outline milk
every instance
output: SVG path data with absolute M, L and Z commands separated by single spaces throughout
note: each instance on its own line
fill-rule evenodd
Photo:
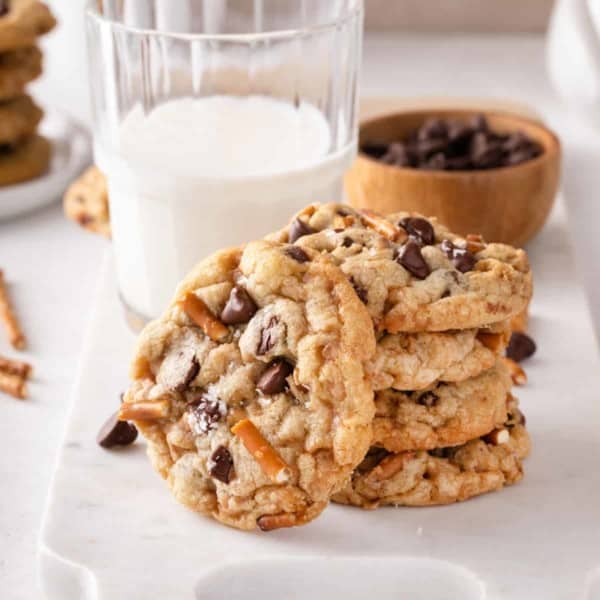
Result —
M 155 318 L 165 309 L 178 283 L 194 264 L 215 250 L 256 239 L 282 227 L 293 213 L 312 201 L 340 200 L 342 193 L 342 176 L 356 153 L 352 144 L 332 153 L 334 142 L 328 122 L 316 107 L 307 103 L 292 104 L 264 96 L 211 96 L 200 99 L 184 98 L 170 101 L 145 114 L 141 107 L 135 107 L 121 125 L 117 149 L 108 149 L 98 140 L 95 148 L 98 165 L 108 176 L 112 228 L 118 280 L 122 297 L 128 307 L 145 318 Z

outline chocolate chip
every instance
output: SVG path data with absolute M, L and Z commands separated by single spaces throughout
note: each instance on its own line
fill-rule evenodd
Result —
M 418 140 L 422 141 L 446 137 L 447 133 L 447 124 L 444 120 L 437 118 L 429 118 L 425 122 L 418 131 L 417 136 Z
M 354 243 L 354 242 L 350 237 L 346 236 L 343 238 L 342 245 L 344 247 L 351 247 Z
M 304 263 L 309 261 L 310 259 L 309 257 L 303 249 L 297 246 L 289 246 L 285 251 L 286 254 L 296 261 L 300 263 Z
M 362 462 L 357 466 L 356 470 L 360 473 L 365 473 L 369 472 L 379 465 L 383 459 L 390 455 L 391 453 L 383 448 L 377 447 L 371 447 Z
M 395 260 L 406 269 L 414 276 L 419 279 L 424 279 L 430 274 L 431 270 L 422 255 L 420 245 L 410 238 L 400 249 Z
M 356 293 L 359 298 L 365 305 L 368 304 L 368 292 L 366 288 L 360 284 L 356 282 L 354 278 L 351 276 L 350 281 Z
M 195 379 L 198 374 L 200 369 L 200 365 L 196 357 L 194 355 L 188 365 L 187 371 L 184 373 L 183 378 L 179 384 L 175 388 L 176 391 L 181 392 L 185 391 L 189 386 L 190 383 Z
M 240 286 L 235 286 L 231 291 L 229 297 L 221 314 L 221 321 L 226 324 L 230 325 L 247 323 L 258 310 L 257 305 L 244 288 Z
M 467 272 L 473 269 L 477 261 L 476 257 L 466 249 L 457 247 L 448 239 L 443 239 L 440 245 L 440 248 L 451 261 L 457 270 L 463 273 Z
M 466 249 L 460 248 L 454 248 L 453 263 L 456 269 L 461 272 L 465 273 L 472 270 L 475 265 L 477 260 L 473 254 Z
M 257 389 L 264 394 L 269 395 L 280 393 L 286 390 L 288 386 L 286 379 L 293 372 L 294 367 L 284 359 L 276 359 L 270 363 L 266 371 L 262 374 L 257 383 Z
M 434 231 L 432 225 L 426 219 L 414 217 L 408 217 L 401 220 L 399 224 L 412 238 L 424 245 L 430 245 L 434 243 L 435 239 Z
M 9 0 L 0 0 L 0 17 L 4 16 L 5 15 L 9 12 Z
M 423 406 L 430 408 L 435 406 L 439 400 L 439 398 L 434 392 L 428 391 L 421 395 L 417 399 L 417 403 Z
M 212 465 L 209 472 L 212 477 L 228 485 L 232 477 L 233 469 L 233 459 L 228 449 L 221 445 L 214 452 L 211 457 Z
M 206 434 L 217 427 L 218 422 L 226 415 L 226 408 L 224 404 L 217 398 L 210 397 L 206 394 L 194 399 L 189 402 L 189 410 L 192 417 L 194 434 Z
M 132 423 L 118 420 L 118 413 L 114 413 L 103 425 L 97 435 L 96 440 L 101 447 L 108 449 L 117 446 L 124 446 L 132 444 L 136 440 L 138 433 L 136 428 Z
M 278 325 L 279 321 L 277 317 L 273 315 L 269 320 L 266 326 L 261 330 L 261 337 L 256 352 L 258 356 L 264 355 L 270 351 L 275 344 L 276 338 L 275 340 L 276 333 L 273 329 Z
M 297 217 L 290 225 L 289 229 L 288 242 L 293 243 L 299 238 L 316 232 L 316 230 L 312 228 L 302 220 Z
M 517 362 L 520 362 L 532 356 L 536 351 L 536 345 L 533 339 L 524 333 L 514 331 L 512 334 L 506 350 L 506 356 L 511 359 Z

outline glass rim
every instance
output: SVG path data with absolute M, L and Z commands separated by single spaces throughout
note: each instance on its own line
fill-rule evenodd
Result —
M 105 24 L 116 30 L 130 34 L 161 37 L 191 41 L 222 41 L 242 43 L 254 43 L 258 41 L 292 39 L 296 37 L 315 34 L 333 30 L 361 17 L 364 11 L 364 0 L 356 0 L 356 6 L 346 11 L 340 18 L 322 23 L 299 28 L 276 30 L 259 33 L 222 33 L 216 34 L 161 31 L 154 29 L 130 26 L 110 18 L 100 13 L 98 9 L 98 0 L 88 0 L 86 8 L 86 18 Z

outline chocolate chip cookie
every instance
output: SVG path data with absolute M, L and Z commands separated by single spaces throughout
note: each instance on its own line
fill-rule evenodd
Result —
M 91 232 L 100 234 L 110 238 L 111 234 L 107 185 L 105 177 L 96 166 L 91 166 L 68 188 L 63 200 L 63 205 L 66 216 Z
M 203 261 L 179 286 L 173 303 L 161 318 L 147 326 L 140 337 L 131 373 L 134 382 L 124 397 L 120 418 L 133 421 L 149 442 L 148 452 L 155 469 L 166 479 L 176 499 L 188 507 L 236 528 L 266 530 L 303 524 L 318 516 L 328 503 L 331 494 L 344 485 L 365 454 L 371 442 L 371 424 L 374 413 L 373 395 L 363 367 L 375 350 L 373 328 L 368 313 L 343 274 L 329 259 L 310 249 L 270 242 L 254 242 L 241 249 L 224 250 Z
M 52 30 L 56 24 L 56 20 L 46 5 L 36 0 L 0 0 L 0 52 L 31 46 L 35 44 L 38 37 Z
M 456 447 L 406 452 L 393 454 L 379 447 L 373 447 L 356 470 L 347 486 L 332 498 L 336 502 L 371 509 L 386 505 L 403 506 L 427 506 L 454 503 L 519 482 L 523 475 L 522 461 L 530 452 L 530 441 L 523 418 L 513 398 L 509 407 L 509 417 L 503 428 L 494 430 L 485 436 Z
M 393 452 L 420 449 L 425 450 L 438 447 L 459 445 L 486 433 L 504 422 L 507 414 L 507 401 L 512 383 L 510 376 L 502 361 L 498 360 L 496 365 L 476 377 L 457 383 L 438 383 L 424 390 L 410 392 L 390 389 L 375 393 L 376 413 L 373 425 L 374 444 Z
M 34 46 L 0 53 L 0 101 L 9 100 L 21 95 L 23 95 L 26 85 L 42 74 L 42 54 L 38 48 Z
M 427 219 L 419 215 L 400 213 L 384 217 L 370 211 L 357 211 L 343 204 L 310 205 L 294 217 L 289 226 L 270 237 L 279 241 L 288 241 L 300 247 L 313 249 L 332 257 L 345 273 L 369 311 L 378 330 L 393 333 L 477 328 L 509 319 L 525 307 L 532 293 L 532 277 L 525 252 L 503 244 L 486 244 L 475 234 L 466 239 L 451 233 L 433 218 Z
M 47 170 L 51 157 L 51 143 L 45 138 L 39 135 L 35 135 L 14 147 L 10 146 L 4 146 L 0 147 L 0 186 L 12 185 L 18 183 L 30 180 L 40 176 Z
M 504 323 L 494 330 L 486 329 L 471 329 L 458 331 L 400 334 L 381 334 L 378 340 L 375 357 L 368 365 L 368 371 L 375 391 L 390 388 L 398 390 L 422 390 L 437 382 L 460 382 L 476 376 L 493 366 L 508 344 L 511 332 Z
M 8 101 L 0 102 L 0 146 L 5 145 L 13 145 L 34 134 L 43 116 L 43 112 L 29 96 L 23 95 Z

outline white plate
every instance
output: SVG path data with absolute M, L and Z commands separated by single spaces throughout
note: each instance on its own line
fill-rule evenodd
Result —
M 0 187 L 0 221 L 18 216 L 54 202 L 63 194 L 67 187 L 91 161 L 91 145 L 90 136 L 84 128 L 65 115 L 50 111 L 44 119 L 40 128 L 40 133 L 50 139 L 53 153 L 49 169 L 46 174 L 33 180 L 10 186 Z
M 525 462 L 525 478 L 517 485 L 458 504 L 428 508 L 387 508 L 369 512 L 335 505 L 306 527 L 262 533 L 245 533 L 228 528 L 179 506 L 145 459 L 143 440 L 121 451 L 104 451 L 95 444 L 95 436 L 104 419 L 118 407 L 118 393 L 124 389 L 134 338 L 124 324 L 110 261 L 106 261 L 81 364 L 71 412 L 52 485 L 40 543 L 40 576 L 43 589 L 50 600 L 282 600 L 485 600 L 600 600 L 600 373 L 598 353 L 582 288 L 577 279 L 568 230 L 560 204 L 542 233 L 529 247 L 536 283 L 530 330 L 539 345 L 537 355 L 526 363 L 529 385 L 515 390 L 522 403 L 533 442 L 533 452 Z

